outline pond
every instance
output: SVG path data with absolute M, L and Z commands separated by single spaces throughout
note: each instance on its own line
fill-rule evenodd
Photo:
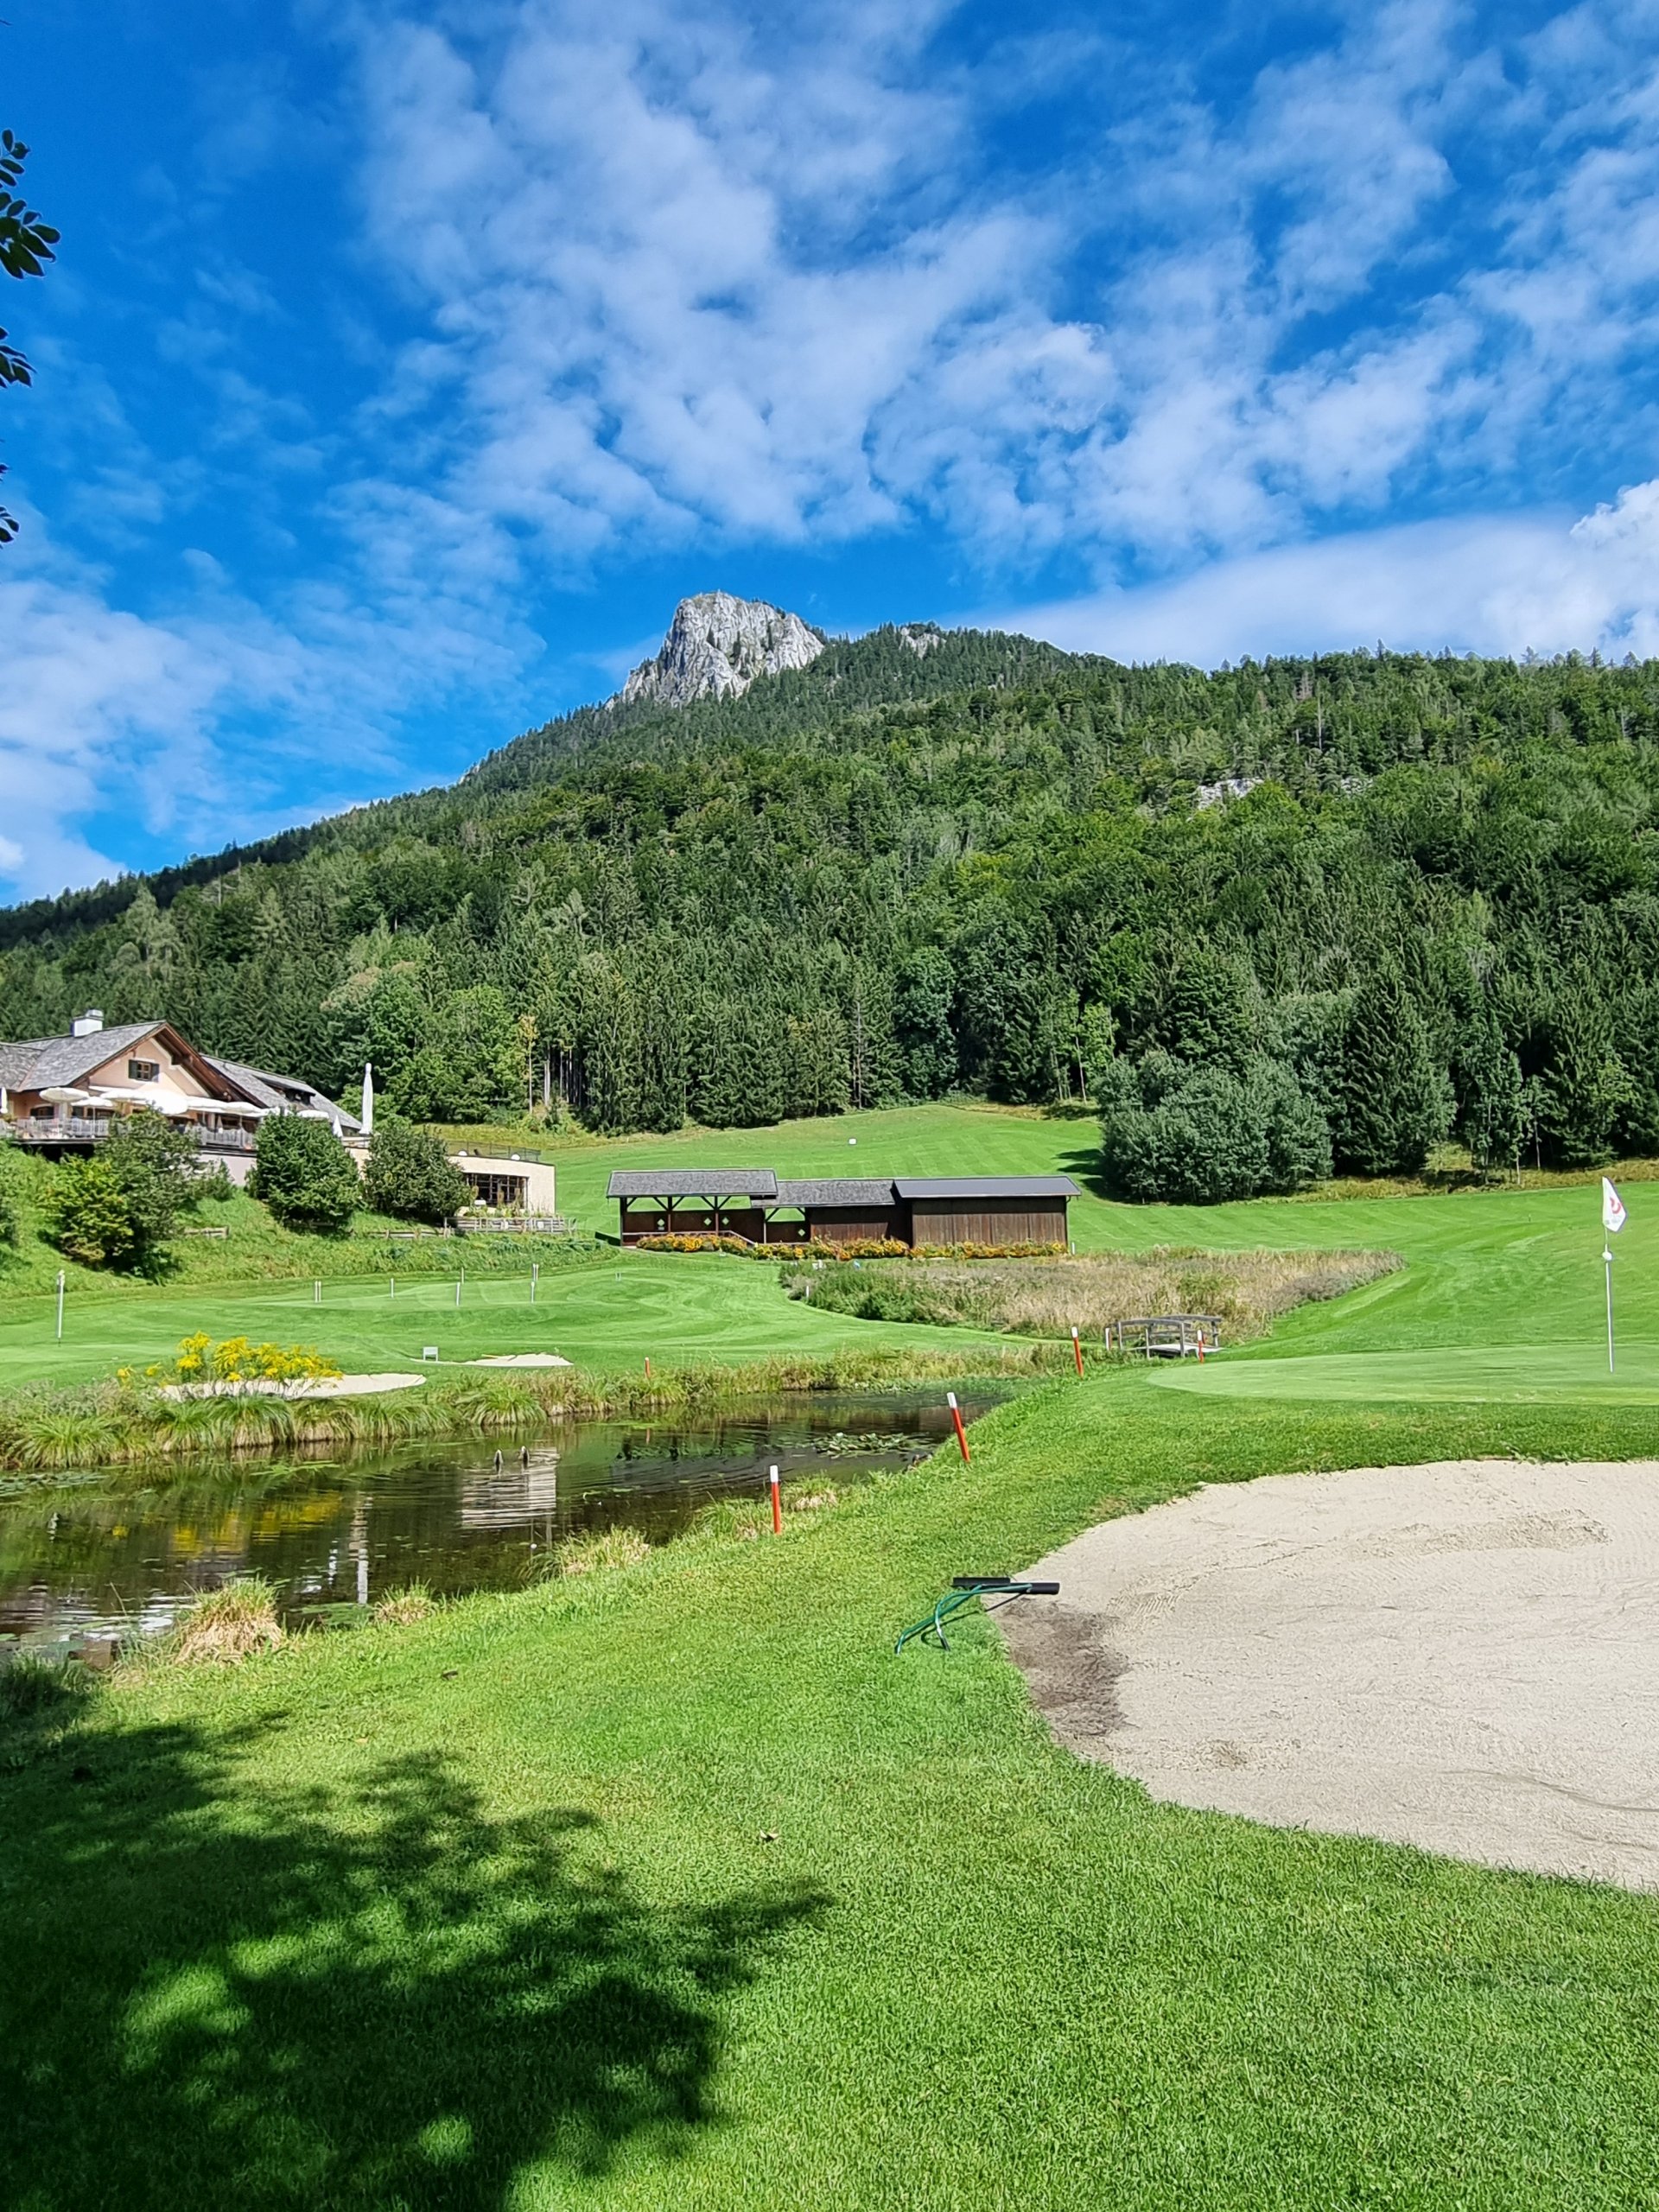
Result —
M 419 1579 L 438 1595 L 518 1586 L 543 1570 L 560 1540 L 623 1524 L 660 1541 L 685 1529 L 700 1506 L 721 1496 L 766 1494 L 769 1465 L 777 1463 L 785 1483 L 810 1472 L 835 1488 L 932 1451 L 951 1431 L 942 1385 L 910 1393 L 780 1395 L 697 1417 L 550 1424 L 529 1436 L 417 1444 L 333 1459 L 176 1470 L 152 1477 L 133 1469 L 0 1488 L 0 1641 L 105 1658 L 118 1640 L 164 1630 L 194 1596 L 239 1573 L 258 1573 L 276 1586 L 290 1622 L 352 1618 L 389 1591 Z M 971 1421 L 1007 1395 L 1007 1389 L 964 1384 L 957 1390 L 965 1420 Z

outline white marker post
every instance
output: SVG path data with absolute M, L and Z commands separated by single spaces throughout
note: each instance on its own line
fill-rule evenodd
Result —
M 1608 1359 L 1610 1375 L 1615 1372 L 1615 1348 L 1613 1308 L 1611 1288 L 1611 1257 L 1610 1243 L 1605 1240 L 1623 1229 L 1627 1217 L 1626 1210 L 1611 1181 L 1604 1177 L 1602 1180 L 1602 1216 L 1605 1235 L 1603 1258 L 1605 1268 Z
M 539 1269 L 539 1263 L 533 1263 L 531 1281 L 531 1301 L 533 1305 L 536 1301 Z
M 60 1342 L 62 1338 L 66 1273 L 60 1269 L 57 1274 L 56 1294 L 56 1340 Z
M 461 1306 L 461 1280 L 458 1278 L 455 1285 L 454 1294 L 454 1304 L 457 1309 Z
M 314 1305 L 320 1305 L 321 1301 L 321 1283 L 320 1279 L 314 1279 Z

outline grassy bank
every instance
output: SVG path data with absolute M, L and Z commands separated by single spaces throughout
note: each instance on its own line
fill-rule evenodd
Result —
M 827 1358 L 782 1356 L 739 1363 L 607 1373 L 571 1369 L 435 1378 L 422 1389 L 363 1397 L 308 1401 L 257 1395 L 175 1400 L 112 1383 L 20 1393 L 0 1402 L 0 1468 L 42 1477 L 69 1469 L 364 1446 L 527 1427 L 556 1418 L 645 1417 L 701 1412 L 779 1392 L 876 1389 L 963 1376 L 1030 1381 L 1061 1372 L 1071 1363 L 1069 1347 L 1030 1342 L 976 1346 L 970 1357 L 950 1348 L 855 1348 Z
M 508 1599 L 473 1599 L 411 1626 L 302 1639 L 238 1669 L 156 1674 L 12 1722 L 0 1770 L 1 2198 L 33 2208 L 404 2203 L 715 2212 L 765 2202 L 971 2212 L 983 2209 L 1398 2206 L 1636 2209 L 1659 2193 L 1659 2134 L 1651 2114 L 1659 1925 L 1651 1900 L 1175 1809 L 1052 1747 L 986 1624 L 967 1624 L 951 1653 L 891 1654 L 892 1638 L 956 1572 L 1029 1560 L 1093 1520 L 1206 1479 L 1492 1451 L 1612 1457 L 1650 1448 L 1651 1420 L 1630 1409 L 1220 1408 L 1126 1370 L 1030 1393 L 981 1423 L 970 1467 L 946 1455 L 787 1523 L 784 1540 L 699 1539 Z

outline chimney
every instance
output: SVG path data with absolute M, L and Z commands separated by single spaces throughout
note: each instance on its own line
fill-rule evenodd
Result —
M 103 1009 L 89 1008 L 72 1020 L 71 1035 L 75 1038 L 82 1038 L 99 1033 L 104 1027 Z

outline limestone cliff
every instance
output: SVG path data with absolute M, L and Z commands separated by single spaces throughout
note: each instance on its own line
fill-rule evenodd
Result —
M 716 591 L 682 601 L 659 652 L 632 672 L 620 696 L 625 705 L 644 701 L 678 707 L 704 697 L 741 695 L 758 677 L 806 667 L 823 651 L 824 641 L 797 616 L 764 602 L 748 601 Z

